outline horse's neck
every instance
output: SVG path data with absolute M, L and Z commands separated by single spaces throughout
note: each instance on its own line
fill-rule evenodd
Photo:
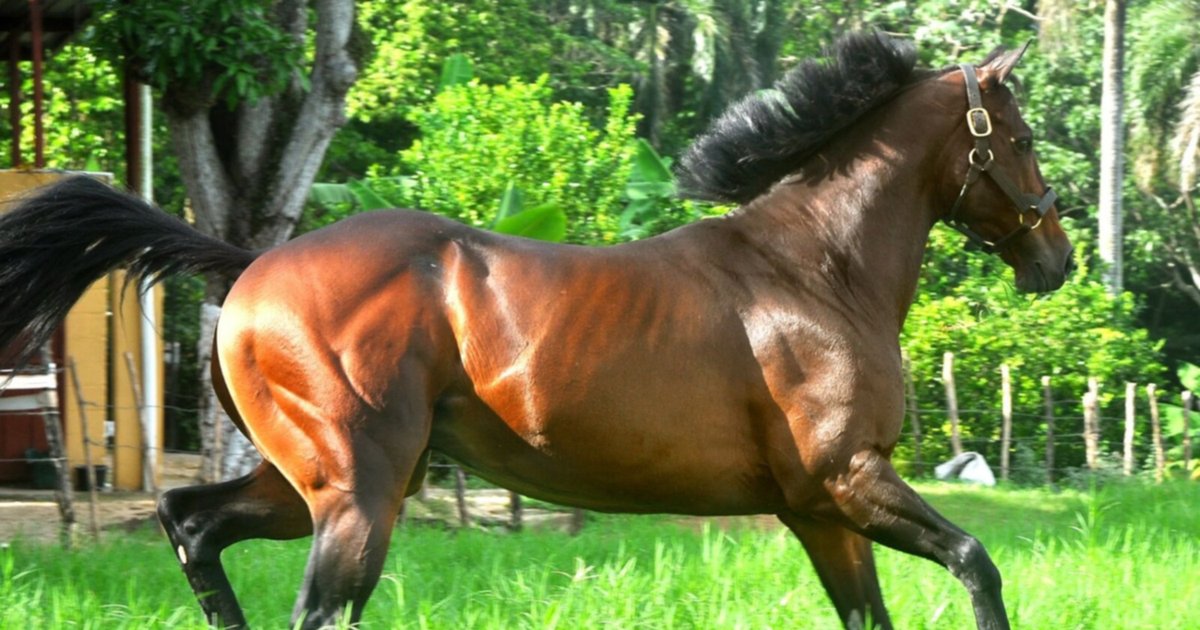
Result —
M 902 150 L 878 139 L 860 138 L 858 143 L 838 152 L 843 159 L 820 174 L 786 179 L 762 197 L 736 213 L 734 221 L 756 252 L 800 291 L 832 292 L 843 306 L 872 321 L 894 322 L 897 335 L 914 297 L 924 251 L 935 216 L 929 185 L 917 176 L 932 147 Z

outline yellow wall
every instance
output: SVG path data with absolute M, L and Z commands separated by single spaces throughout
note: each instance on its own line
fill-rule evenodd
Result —
M 133 353 L 140 381 L 142 370 L 139 339 L 140 329 L 146 323 L 140 312 L 135 287 L 122 298 L 123 272 L 115 272 L 93 284 L 69 313 L 64 323 L 64 368 L 73 358 L 78 373 L 87 417 L 93 465 L 103 463 L 105 451 L 102 447 L 107 410 L 111 405 L 116 434 L 111 475 L 115 489 L 142 489 L 141 426 L 130 384 L 125 352 Z M 79 408 L 79 397 L 68 374 L 65 390 L 60 397 L 69 464 L 72 468 L 84 463 L 84 445 Z M 73 173 L 17 170 L 0 172 L 0 212 L 5 212 L 10 198 Z M 157 410 L 159 444 L 161 448 L 162 401 L 160 389 L 160 399 L 150 402 Z M 91 174 L 104 181 L 111 182 L 111 174 Z M 159 336 L 156 357 L 162 358 L 162 342 Z M 159 291 L 158 308 L 161 323 L 161 291 Z
M 106 359 L 109 279 L 104 277 L 90 286 L 69 313 L 64 323 L 63 368 L 67 368 L 73 360 L 80 384 L 80 391 L 76 391 L 71 375 L 67 374 L 65 391 L 61 402 L 68 460 L 71 467 L 85 465 L 82 423 L 82 415 L 86 413 L 92 465 L 102 464 L 105 453 L 104 436 L 108 382 L 108 367 Z M 80 405 L 80 394 L 85 403 L 81 412 Z
M 140 351 L 140 336 L 142 327 L 149 325 L 142 316 L 136 285 L 130 285 L 127 291 L 121 291 L 125 284 L 125 272 L 119 271 L 111 274 L 111 329 L 113 342 L 111 348 L 113 412 L 116 425 L 113 454 L 115 471 L 114 488 L 140 488 L 143 482 L 142 459 L 143 438 L 134 386 L 135 380 L 137 396 L 145 397 L 141 382 L 145 371 Z M 162 397 L 149 403 L 157 408 L 156 416 L 158 443 L 160 449 L 163 432 Z M 156 321 L 162 322 L 162 289 L 155 289 Z M 154 357 L 163 357 L 163 341 L 156 333 L 156 349 Z M 155 486 L 158 486 L 162 454 L 158 455 L 159 469 L 155 471 Z M 133 357 L 134 373 L 130 371 L 126 353 Z M 159 371 L 160 377 L 164 372 L 160 360 Z

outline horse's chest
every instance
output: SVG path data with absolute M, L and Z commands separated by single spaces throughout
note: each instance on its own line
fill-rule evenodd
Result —
M 758 346 L 756 351 L 771 404 L 787 419 L 797 445 L 832 444 L 844 442 L 867 443 L 890 448 L 898 438 L 904 414 L 904 391 L 900 368 L 888 345 L 866 343 L 851 336 L 824 335 L 777 336 Z

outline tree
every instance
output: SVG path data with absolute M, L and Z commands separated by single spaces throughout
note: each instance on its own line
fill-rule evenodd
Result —
M 345 120 L 344 101 L 370 48 L 356 26 L 354 1 L 346 0 L 201 0 L 180 4 L 166 0 L 101 0 L 97 39 L 110 54 L 120 57 L 127 72 L 158 90 L 197 229 L 247 249 L 265 249 L 285 241 L 292 233 L 331 138 Z M 208 278 L 206 304 L 220 304 L 232 278 Z M 214 440 L 211 421 L 201 427 L 210 454 Z
M 1194 361 L 1200 340 L 1194 323 L 1200 315 L 1200 214 L 1196 208 L 1200 195 L 1196 173 L 1200 160 L 1196 150 L 1200 143 L 1200 1 L 1179 0 L 1152 4 L 1132 16 L 1130 55 L 1131 134 L 1130 145 L 1134 179 L 1140 194 L 1129 199 L 1130 239 L 1128 274 L 1149 303 L 1145 320 L 1167 341 L 1165 350 L 1173 358 Z
M 1103 82 L 1101 104 L 1100 205 L 1098 242 L 1100 258 L 1108 265 L 1103 271 L 1106 285 L 1114 296 L 1123 290 L 1123 272 L 1122 185 L 1124 178 L 1123 141 L 1124 129 L 1123 119 L 1124 99 L 1124 46 L 1126 11 L 1126 0 L 1107 0 L 1105 6 L 1105 28 L 1103 62 Z

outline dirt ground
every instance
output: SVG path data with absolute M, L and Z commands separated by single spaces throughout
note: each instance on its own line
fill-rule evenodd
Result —
M 0 487 L 0 545 L 16 538 L 45 542 L 57 541 L 60 531 L 61 519 L 54 491 Z M 155 498 L 149 493 L 101 491 L 97 493 L 96 520 L 101 531 L 117 529 L 130 530 L 141 526 L 154 518 Z M 192 484 L 198 475 L 200 463 L 199 455 L 169 453 L 164 456 L 161 483 L 164 489 Z M 76 491 L 73 495 L 77 536 L 86 537 L 91 528 L 89 493 Z
M 0 487 L 0 545 L 16 539 L 54 543 L 60 534 L 61 519 L 53 491 Z M 155 497 L 148 493 L 116 492 L 99 492 L 95 508 L 97 523 L 102 532 L 118 530 L 128 531 L 143 526 L 154 526 Z M 432 487 L 427 489 L 422 500 L 409 500 L 404 517 L 414 522 L 434 522 L 452 527 L 460 525 L 456 499 L 452 490 Z M 510 519 L 510 494 L 501 489 L 478 489 L 468 491 L 467 500 L 470 519 L 474 526 L 504 526 Z M 163 489 L 195 484 L 201 461 L 198 455 L 168 453 L 164 458 L 161 484 Z M 546 528 L 570 529 L 571 515 L 568 511 L 550 511 L 529 506 L 524 510 L 523 525 L 531 529 Z M 85 540 L 90 532 L 89 492 L 74 492 L 74 503 L 77 539 Z

